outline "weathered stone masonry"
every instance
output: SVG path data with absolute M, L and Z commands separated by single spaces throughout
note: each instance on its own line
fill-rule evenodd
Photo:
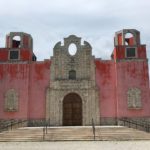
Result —
M 97 85 L 96 87 L 95 72 L 95 67 L 94 58 L 92 55 L 91 47 L 89 43 L 84 41 L 84 45 L 81 45 L 81 39 L 73 35 L 72 35 L 67 38 L 65 38 L 63 47 L 60 42 L 55 45 L 54 50 L 54 55 L 51 59 L 52 62 L 51 67 L 51 71 L 50 86 L 47 91 L 47 100 L 46 98 L 47 103 L 46 108 L 46 119 L 50 118 L 50 124 L 53 125 L 62 125 L 62 120 L 63 116 L 62 110 L 63 110 L 62 106 L 63 100 L 66 95 L 70 93 L 77 93 L 81 98 L 83 103 L 82 108 L 83 112 L 82 113 L 83 117 L 82 124 L 85 125 L 90 125 L 92 121 L 92 117 L 93 118 L 95 123 L 99 124 L 100 117 L 99 102 L 99 91 Z M 73 43 L 77 46 L 77 51 L 75 55 L 74 56 L 70 55 L 68 49 L 69 49 L 69 45 Z M 70 70 L 74 70 L 76 73 L 76 78 L 75 80 L 69 79 L 69 74 Z

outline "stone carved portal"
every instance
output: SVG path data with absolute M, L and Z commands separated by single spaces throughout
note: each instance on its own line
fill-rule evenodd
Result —
M 61 45 L 61 42 L 58 42 L 55 46 L 53 50 L 53 56 L 51 57 L 50 78 L 50 84 L 47 89 L 46 104 L 46 119 L 50 121 L 50 125 L 56 126 L 67 125 L 92 125 L 92 118 L 97 126 L 100 124 L 100 114 L 99 107 L 100 109 L 99 100 L 99 90 L 96 85 L 95 76 L 95 65 L 94 60 L 96 59 L 92 55 L 92 48 L 88 42 L 84 41 L 84 45 L 81 45 L 81 38 L 72 35 L 64 39 L 64 45 Z M 70 55 L 69 50 L 69 46 L 73 43 L 77 47 L 75 55 Z M 82 103 L 78 104 L 78 102 L 77 97 L 80 97 Z M 73 104 L 76 107 L 81 107 L 75 110 Z M 76 116 L 81 119 L 76 120 Z M 66 96 L 69 97 L 67 101 Z M 70 117 L 68 120 L 65 118 Z M 75 93 L 72 95 L 69 93 Z M 74 115 L 71 114 L 73 111 Z
M 71 93 L 69 94 L 64 97 L 63 104 L 63 125 L 67 126 L 82 125 L 82 101 L 79 95 L 78 95 L 74 93 Z

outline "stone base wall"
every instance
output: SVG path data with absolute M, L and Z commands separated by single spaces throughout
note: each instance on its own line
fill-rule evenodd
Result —
M 49 125 L 49 122 L 44 119 L 31 119 L 33 120 L 28 120 L 28 122 L 27 126 L 30 127 L 39 127 Z
M 100 120 L 100 125 L 117 125 L 117 118 L 109 117 L 101 117 Z
M 143 123 L 148 124 L 150 124 L 150 117 L 140 117 L 126 118 L 128 117 L 124 118 L 119 118 L 119 119 L 112 117 L 101 117 L 100 120 L 100 125 L 122 125 L 123 127 L 124 123 L 124 122 L 120 120 L 123 119 L 127 119 L 135 122 L 139 124 L 145 124 Z

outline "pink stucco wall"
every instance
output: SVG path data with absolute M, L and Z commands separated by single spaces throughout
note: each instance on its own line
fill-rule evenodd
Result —
M 17 63 L 19 64 L 0 64 L 0 118 L 2 119 L 19 118 L 17 119 L 22 118 L 26 119 L 28 114 L 28 110 L 29 92 L 28 88 L 29 84 L 29 77 L 28 79 L 29 71 L 29 64 L 21 64 Z M 8 89 L 15 89 L 19 94 L 19 110 L 16 112 L 5 112 L 4 109 L 4 98 L 6 91 L 10 90 Z
M 95 61 L 96 67 L 96 83 L 99 89 L 100 100 L 100 117 L 141 117 L 150 116 L 150 110 L 149 108 L 150 104 L 149 93 L 149 87 L 148 64 L 146 59 L 144 60 L 115 62 L 114 60 L 109 60 L 105 61 L 96 59 Z M 45 61 L 28 63 L 27 62 L 21 63 L 16 63 L 10 64 L 6 63 L 0 64 L 0 119 L 20 118 L 25 119 L 29 118 L 32 119 L 38 119 L 45 118 L 46 98 L 46 90 L 50 83 L 50 60 Z M 4 112 L 4 96 L 6 91 L 12 88 L 19 92 L 19 110 L 16 112 Z M 127 104 L 127 90 L 132 87 L 136 87 L 142 89 L 142 109 L 132 110 L 134 109 L 128 109 Z
M 100 116 L 103 117 L 149 117 L 150 115 L 150 105 L 149 84 L 148 65 L 147 60 L 124 61 L 116 62 L 113 60 L 107 61 L 97 60 L 95 61 L 96 65 L 96 81 L 98 88 L 99 86 L 100 104 Z M 129 88 L 136 88 L 134 87 L 141 89 L 142 93 L 141 95 L 142 107 L 141 109 L 128 109 L 127 102 L 127 92 Z
M 38 119 L 45 118 L 46 108 L 46 92 L 48 85 L 49 87 L 50 81 L 50 61 L 45 61 L 43 62 L 37 62 L 33 63 L 31 67 L 30 78 L 30 94 L 29 109 L 29 118 L 32 119 Z
M 37 62 L 30 64 L 23 64 L 17 63 L 19 64 L 0 64 L 0 115 L 0 119 L 7 119 L 14 118 L 18 119 L 37 118 L 45 118 L 45 110 L 46 90 L 47 86 L 48 88 L 50 75 L 49 71 L 50 65 L 50 61 L 45 61 L 43 62 Z M 15 89 L 19 94 L 19 110 L 16 112 L 8 112 L 4 111 L 4 97 L 5 93 L 10 89 Z
M 99 98 L 100 104 L 100 116 L 103 117 L 112 117 L 116 116 L 116 104 L 115 100 L 116 100 L 115 96 L 116 92 L 115 81 L 115 68 L 114 61 L 107 61 L 97 60 L 95 61 L 96 65 L 96 83 L 99 89 L 99 94 L 100 100 Z
M 130 117 L 150 116 L 150 107 L 149 88 L 149 82 L 148 69 L 148 65 L 147 60 L 142 60 L 144 61 L 136 60 L 138 61 L 121 62 L 117 63 L 116 67 L 117 69 L 117 75 L 116 73 L 117 79 L 117 101 L 117 111 L 118 117 Z M 141 95 L 142 105 L 142 109 L 128 109 L 127 104 L 127 92 L 129 88 L 131 88 L 134 87 L 138 88 L 142 91 Z

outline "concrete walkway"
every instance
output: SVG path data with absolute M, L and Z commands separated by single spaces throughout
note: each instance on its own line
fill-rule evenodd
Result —
M 114 141 L 101 141 L 93 142 L 95 141 L 91 141 L 89 142 L 0 142 L 0 150 L 150 150 L 150 141 Z

